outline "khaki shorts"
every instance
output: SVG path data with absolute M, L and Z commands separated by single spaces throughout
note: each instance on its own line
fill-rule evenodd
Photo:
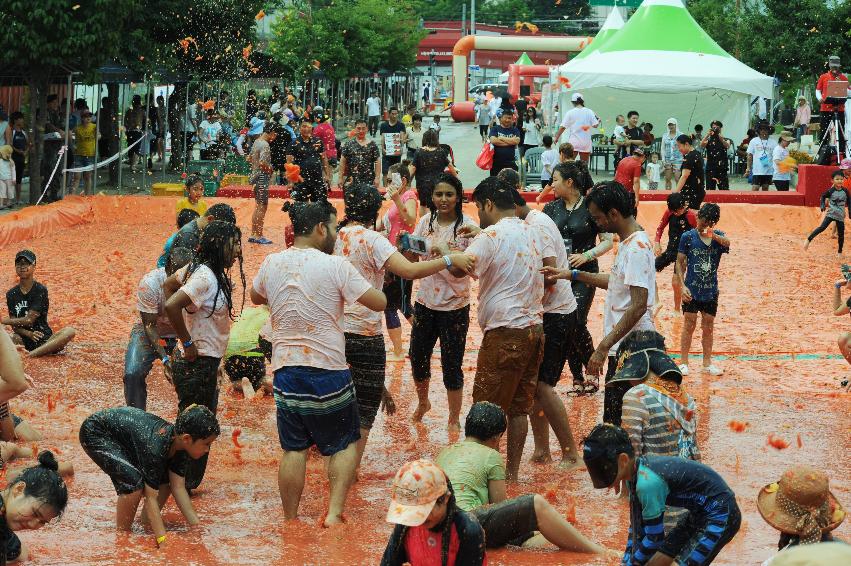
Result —
M 538 372 L 543 352 L 543 327 L 539 324 L 524 329 L 500 328 L 486 331 L 479 352 L 473 390 L 473 402 L 488 401 L 499 405 L 509 417 L 528 415 L 533 405 L 538 376 Z

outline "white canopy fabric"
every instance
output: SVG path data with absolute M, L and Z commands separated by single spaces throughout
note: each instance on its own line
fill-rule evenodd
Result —
M 750 68 L 727 53 L 697 24 L 680 0 L 645 0 L 629 21 L 587 56 L 573 59 L 558 69 L 560 76 L 569 79 L 570 89 L 563 87 L 559 98 L 561 108 L 570 108 L 569 94 L 581 91 L 587 106 L 595 111 L 603 121 L 604 130 L 611 133 L 615 116 L 633 110 L 639 111 L 642 121 L 654 124 L 653 135 L 661 137 L 668 117 L 677 118 L 684 133 L 700 122 L 707 132 L 710 121 L 717 119 L 724 123 L 725 135 L 738 141 L 746 133 L 750 100 L 757 96 L 771 98 L 773 94 L 773 79 Z

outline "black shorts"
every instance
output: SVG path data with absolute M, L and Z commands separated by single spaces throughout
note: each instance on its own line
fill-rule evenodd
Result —
M 352 380 L 354 384 L 356 398 L 360 419 L 360 426 L 367 429 L 371 428 L 379 409 L 383 394 L 385 379 L 386 357 L 383 334 L 373 336 L 345 333 L 345 356 L 350 369 Z
M 52 331 L 48 329 L 49 330 L 42 330 L 43 334 L 42 338 L 38 340 L 34 340 L 30 338 L 19 335 L 24 346 L 27 351 L 29 352 L 40 347 L 46 343 L 52 336 Z
M 261 386 L 265 376 L 265 361 L 262 355 L 245 356 L 243 355 L 234 355 L 224 360 L 224 368 L 231 382 L 239 382 L 247 376 L 255 390 Z M 259 349 L 254 351 L 262 354 Z
M 258 339 L 258 348 L 264 355 L 267 361 L 271 362 L 272 352 L 272 343 L 261 336 Z
M 567 356 L 573 341 L 576 328 L 578 324 L 578 311 L 567 314 L 543 313 L 544 342 L 543 355 L 538 374 L 538 381 L 555 387 L 559 380 L 567 360 Z
M 88 418 L 82 424 L 79 433 L 79 442 L 86 453 L 110 478 L 118 495 L 125 495 L 144 489 L 145 483 L 144 477 L 141 471 L 130 463 L 133 457 L 120 444 L 109 438 L 109 431 L 103 428 L 97 418 Z
M 480 123 L 479 127 L 480 135 L 484 137 L 485 136 L 486 136 L 490 127 L 489 125 L 481 125 Z
M 260 172 L 256 176 L 253 188 L 254 198 L 257 204 L 262 205 L 268 205 L 269 193 L 270 175 L 264 172 Z
M 752 186 L 767 186 L 772 184 L 772 175 L 753 175 L 752 180 Z
M 534 535 L 538 527 L 537 518 L 534 506 L 534 494 L 528 494 L 513 499 L 509 499 L 497 504 L 478 508 L 472 511 L 485 531 L 486 548 L 497 548 L 509 545 L 519 546 Z
M 715 299 L 707 301 L 700 301 L 693 299 L 690 301 L 682 303 L 682 309 L 683 313 L 696 313 L 701 312 L 713 317 L 716 316 L 718 305 L 718 300 L 717 297 Z
M 789 191 L 790 187 L 790 180 L 775 180 L 773 181 L 775 186 L 778 191 Z
M 741 512 L 732 493 L 725 500 L 708 502 L 713 508 L 713 513 L 697 516 L 692 512 L 686 513 L 672 529 L 667 530 L 666 537 L 658 549 L 661 554 L 677 559 L 674 563 L 707 565 L 712 563 L 722 549 L 729 543 L 739 530 L 741 525 Z M 689 559 L 697 555 L 703 558 L 698 562 Z
M 660 272 L 676 261 L 678 252 L 679 239 L 678 239 L 673 242 L 672 246 L 670 242 L 668 246 L 661 254 L 655 258 L 655 268 L 656 272 Z

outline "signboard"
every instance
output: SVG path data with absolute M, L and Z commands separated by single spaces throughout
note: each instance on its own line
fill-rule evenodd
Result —
M 630 8 L 638 8 L 641 4 L 643 0 L 589 0 L 589 6 L 597 6 L 601 7 L 605 6 L 612 7 L 614 6 Z
M 482 68 L 478 65 L 469 65 L 468 67 L 469 71 L 480 71 L 481 69 Z

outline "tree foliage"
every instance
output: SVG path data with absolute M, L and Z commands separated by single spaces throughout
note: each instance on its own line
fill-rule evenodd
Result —
M 590 12 L 588 0 L 562 0 L 557 4 L 555 0 L 476 0 L 476 19 L 477 23 L 512 25 L 517 21 L 532 21 L 538 19 L 552 20 L 557 19 L 573 20 L 587 17 Z M 466 6 L 468 22 L 470 17 L 470 0 L 413 0 L 411 4 L 416 13 L 425 20 L 461 20 L 463 7 Z M 563 30 L 566 25 L 555 23 L 538 23 L 541 30 Z
M 329 78 L 339 79 L 380 70 L 402 70 L 415 65 L 417 46 L 426 33 L 419 28 L 418 21 L 407 0 L 351 0 L 337 3 L 330 2 L 322 6 L 307 6 L 291 10 L 278 20 L 274 28 L 275 36 L 269 46 L 269 51 L 290 77 L 299 79 L 316 69 L 321 69 Z

